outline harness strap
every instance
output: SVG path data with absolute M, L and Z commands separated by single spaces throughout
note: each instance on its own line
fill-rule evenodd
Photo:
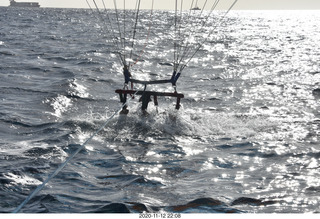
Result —
M 128 84 L 130 80 L 131 76 L 131 73 L 129 71 L 127 66 L 125 65 L 123 69 L 123 72 L 125 80 L 125 84 Z
M 176 71 L 174 71 L 170 80 L 170 81 L 174 87 L 175 85 L 176 87 L 176 83 L 179 78 L 181 75 L 180 71 L 179 73 L 176 73 Z

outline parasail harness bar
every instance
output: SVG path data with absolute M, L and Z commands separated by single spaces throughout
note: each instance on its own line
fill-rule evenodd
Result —
M 131 78 L 132 77 L 130 71 L 129 71 L 127 66 L 125 65 L 123 69 L 123 72 L 125 81 L 125 85 L 123 89 L 117 89 L 115 92 L 119 94 L 120 100 L 120 102 L 124 104 L 123 109 L 121 112 L 123 114 L 127 114 L 129 111 L 126 104 L 127 100 L 127 95 L 133 95 L 133 94 L 137 95 L 141 95 L 140 102 L 141 100 L 142 104 L 141 108 L 143 112 L 145 112 L 151 99 L 151 96 L 153 96 L 154 104 L 156 106 L 158 106 L 158 96 L 176 97 L 177 98 L 176 105 L 175 109 L 179 110 L 180 108 L 180 104 L 181 98 L 185 98 L 183 94 L 176 91 L 176 83 L 179 78 L 181 74 L 182 73 L 178 73 L 178 74 L 174 71 L 170 80 L 160 80 L 144 81 Z M 164 84 L 166 83 L 171 83 L 174 88 L 175 92 L 162 92 L 150 91 L 146 91 L 147 85 L 156 84 Z M 145 86 L 143 91 L 137 91 L 133 89 L 133 83 L 141 84 Z M 131 83 L 131 89 L 128 88 L 128 85 L 130 81 Z

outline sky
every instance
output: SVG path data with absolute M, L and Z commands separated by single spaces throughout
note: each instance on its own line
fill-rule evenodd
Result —
M 320 0 L 238 0 L 238 2 L 234 8 L 234 9 L 245 10 L 303 10 L 307 9 L 316 10 L 320 10 Z M 42 8 L 43 7 L 68 8 L 88 8 L 86 0 L 15 0 L 18 2 L 39 2 Z M 174 9 L 174 0 L 155 0 L 155 9 Z M 144 8 L 150 9 L 151 5 L 151 0 L 141 0 L 141 7 Z M 133 7 L 136 0 L 126 0 L 126 8 Z M 0 0 L 0 6 L 9 6 L 9 0 Z M 189 9 L 191 4 L 191 0 L 184 0 L 185 9 Z M 113 8 L 113 0 L 104 0 L 107 6 Z M 224 2 L 229 6 L 233 0 L 220 0 L 220 2 Z M 123 0 L 117 0 L 119 8 L 123 5 Z M 199 0 L 199 6 L 205 2 L 205 0 Z M 101 3 L 103 0 L 97 0 L 95 1 Z M 92 0 L 87 0 L 91 3 L 92 3 Z M 209 1 L 214 2 L 214 0 Z M 178 0 L 179 2 L 182 0 Z

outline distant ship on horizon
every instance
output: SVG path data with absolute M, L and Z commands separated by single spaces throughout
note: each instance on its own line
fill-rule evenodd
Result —
M 190 9 L 191 10 L 201 10 L 198 6 L 198 0 L 197 0 L 195 5 L 196 6 Z
M 40 6 L 38 2 L 17 2 L 14 0 L 10 0 L 10 7 L 28 7 L 39 8 Z
M 193 8 L 190 9 L 193 10 L 202 10 L 197 6 Z

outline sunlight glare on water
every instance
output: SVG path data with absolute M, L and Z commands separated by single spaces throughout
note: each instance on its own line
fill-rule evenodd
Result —
M 320 86 L 319 13 L 315 11 L 234 11 L 228 15 L 225 25 L 219 26 L 183 72 L 177 84 L 176 90 L 184 94 L 179 112 L 175 110 L 175 99 L 159 97 L 159 107 L 149 102 L 148 117 L 141 113 L 139 97 L 129 103 L 129 114 L 117 116 L 81 151 L 63 171 L 27 205 L 23 212 L 75 213 L 108 212 L 115 210 L 128 211 L 205 212 L 296 213 L 319 212 L 320 122 Z M 119 97 L 113 90 L 123 88 L 123 73 L 112 41 L 103 36 L 102 26 L 89 10 L 63 9 L 23 9 L 1 8 L 0 19 L 9 25 L 0 28 L 0 54 L 1 58 L 0 79 L 0 138 L 0 212 L 9 212 L 51 172 L 95 132 L 121 105 Z M 155 11 L 154 16 L 155 26 L 140 61 L 132 69 L 132 74 L 142 80 L 171 78 L 172 73 L 173 39 L 162 30 L 172 30 L 173 12 Z M 145 37 L 138 35 L 136 57 L 140 54 L 146 43 Z M 174 92 L 174 88 L 160 85 L 149 88 L 156 90 Z M 148 24 L 150 13 L 143 10 L 144 24 Z M 142 34 L 149 28 L 140 28 L 138 34 Z M 202 31 L 191 42 L 203 37 Z M 213 25 L 209 24 L 203 31 L 210 31 Z M 215 13 L 210 21 L 214 22 L 219 13 Z

